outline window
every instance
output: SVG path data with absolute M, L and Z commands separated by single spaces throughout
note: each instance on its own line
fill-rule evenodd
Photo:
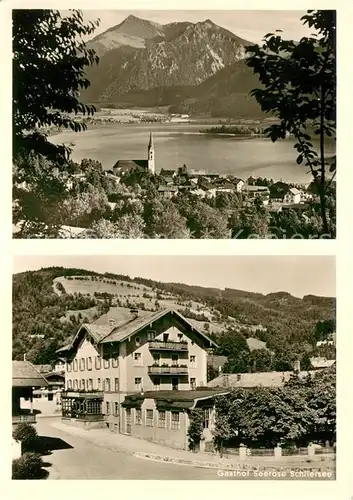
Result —
M 138 425 L 142 425 L 142 410 L 137 408 L 135 410 L 135 424 Z
M 79 380 L 75 379 L 74 380 L 73 386 L 74 390 L 78 390 L 78 381 Z
M 178 340 L 181 341 L 182 341 L 183 337 L 183 334 L 179 333 L 178 336 Z
M 85 380 L 83 379 L 81 379 L 81 389 L 84 390 L 85 390 Z
M 171 412 L 171 429 L 172 429 L 176 430 L 180 428 L 180 423 L 179 412 Z
M 80 361 L 80 370 L 83 371 L 85 370 L 85 358 L 81 358 Z
M 104 368 L 107 369 L 110 367 L 110 359 L 104 359 Z
M 160 378 L 154 378 L 153 381 L 153 386 L 154 390 L 160 390 Z
M 191 367 L 196 367 L 196 356 L 194 355 L 190 355 L 190 363 Z
M 87 370 L 92 370 L 92 357 L 88 357 L 87 360 Z
M 91 377 L 89 380 L 88 378 L 87 386 L 87 390 L 88 390 L 92 391 L 93 389 L 93 380 Z
M 116 368 L 117 367 L 119 366 L 119 362 L 118 357 L 113 357 L 112 360 L 112 367 Z
M 178 378 L 176 377 L 172 377 L 172 390 L 178 390 Z
M 78 360 L 76 359 L 75 358 L 73 367 L 74 371 L 77 371 L 78 369 Z
M 95 359 L 95 366 L 96 370 L 100 370 L 101 368 L 101 360 L 100 356 L 97 356 Z
M 160 360 L 161 358 L 160 354 L 157 353 L 153 355 L 153 359 L 154 363 L 158 365 L 160 364 Z
M 171 357 L 172 361 L 172 366 L 177 366 L 178 364 L 178 356 L 177 354 L 173 354 Z
M 136 337 L 135 341 L 136 345 L 136 346 L 140 346 L 141 341 L 140 337 Z
M 146 426 L 150 426 L 153 427 L 153 410 L 146 410 Z
M 119 404 L 118 402 L 114 402 L 114 415 L 117 416 L 119 415 Z
M 161 428 L 165 428 L 166 426 L 166 411 L 158 411 L 158 427 Z
M 137 366 L 142 366 L 142 355 L 143 354 L 135 352 L 137 353 L 134 353 L 134 365 Z
M 67 371 L 70 372 L 72 371 L 72 363 L 67 363 Z
M 147 333 L 147 340 L 152 341 L 150 340 L 154 340 L 156 336 L 156 332 L 152 330 L 148 330 Z
M 110 403 L 108 402 L 106 402 L 106 415 L 110 415 Z
M 119 392 L 119 378 L 115 378 L 115 384 L 114 388 L 115 392 Z
M 163 342 L 168 342 L 169 335 L 170 334 L 167 333 L 163 334 Z
M 110 378 L 106 378 L 105 380 L 104 387 L 104 391 L 106 392 L 110 392 Z
M 135 389 L 137 390 L 141 390 L 142 388 L 142 378 L 140 377 L 135 377 Z
M 190 378 L 190 385 L 192 390 L 195 390 L 196 388 L 196 378 Z
M 68 380 L 68 389 L 72 389 L 72 381 L 70 380 Z
M 99 377 L 97 380 L 97 390 L 99 390 L 100 392 L 101 388 L 101 380 Z
M 210 414 L 211 411 L 210 408 L 206 408 L 204 409 L 203 422 L 203 427 L 205 428 L 209 428 Z

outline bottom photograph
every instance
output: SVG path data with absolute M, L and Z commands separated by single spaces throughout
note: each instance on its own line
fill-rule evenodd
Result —
M 42 256 L 14 256 L 13 268 L 12 441 L 12 479 L 85 479 L 324 480 L 334 480 L 336 467 L 336 293 L 335 260 L 334 256 L 160 256 L 72 255 Z

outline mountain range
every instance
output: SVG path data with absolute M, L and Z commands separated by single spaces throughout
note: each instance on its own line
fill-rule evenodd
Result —
M 172 112 L 206 113 L 216 116 L 232 115 L 251 116 L 261 116 L 261 111 L 255 100 L 248 96 L 249 91 L 260 83 L 244 62 L 245 56 L 245 47 L 253 44 L 208 20 L 196 23 L 186 22 L 178 22 L 162 25 L 130 15 L 121 23 L 108 29 L 88 42 L 87 47 L 95 50 L 100 57 L 99 65 L 88 68 L 87 76 L 92 85 L 81 95 L 85 101 L 102 105 L 135 106 L 173 106 Z
M 13 359 L 22 359 L 25 352 L 29 359 L 39 363 L 48 363 L 55 354 L 56 349 L 67 343 L 83 321 L 102 321 L 105 314 L 118 308 L 120 316 L 123 311 L 128 314 L 131 307 L 152 311 L 158 301 L 161 307 L 173 307 L 180 310 L 189 317 L 197 321 L 200 328 L 204 328 L 205 322 L 211 321 L 207 330 L 214 333 L 216 341 L 227 326 L 245 331 L 265 342 L 270 349 L 300 353 L 310 350 L 317 322 L 335 322 L 335 298 L 309 295 L 302 298 L 297 298 L 286 292 L 271 293 L 266 295 L 234 289 L 226 289 L 208 288 L 177 283 L 163 283 L 152 280 L 108 273 L 102 274 L 87 270 L 59 267 L 54 267 L 33 271 L 13 275 Z M 107 303 L 112 300 L 116 303 Z

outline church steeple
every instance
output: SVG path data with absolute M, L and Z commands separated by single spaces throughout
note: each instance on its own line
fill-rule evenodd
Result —
M 150 137 L 148 147 L 148 169 L 153 175 L 155 172 L 155 153 L 153 139 L 152 131 L 150 131 Z

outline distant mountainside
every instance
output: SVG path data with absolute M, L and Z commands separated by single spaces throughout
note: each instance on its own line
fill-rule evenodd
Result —
M 111 28 L 88 42 L 87 46 L 95 49 L 100 56 L 99 65 L 88 69 L 87 76 L 92 85 L 81 95 L 86 101 L 101 103 L 121 103 L 150 106 L 161 105 L 175 105 L 179 109 L 197 113 L 213 113 L 217 110 L 225 110 L 229 104 L 234 107 L 243 103 L 243 107 L 250 107 L 249 114 L 261 114 L 258 106 L 254 100 L 247 97 L 249 90 L 260 83 L 245 64 L 236 65 L 245 58 L 245 47 L 253 44 L 208 20 L 199 23 L 179 22 L 161 25 L 129 15 L 121 24 Z
M 313 296 L 309 295 L 301 299 L 284 292 L 273 293 L 266 295 L 239 290 L 210 288 L 174 283 L 162 283 L 152 280 L 108 273 L 102 274 L 80 269 L 53 267 L 14 275 L 13 280 L 13 359 L 22 359 L 25 352 L 29 360 L 39 363 L 48 363 L 54 358 L 56 349 L 64 345 L 71 336 L 75 334 L 80 324 L 85 321 L 96 321 L 110 310 L 113 299 L 116 307 L 126 307 L 135 306 L 149 310 L 154 307 L 177 307 L 195 321 L 202 329 L 209 320 L 216 328 L 207 327 L 207 332 L 212 332 L 216 339 L 227 328 L 239 330 L 266 342 L 268 347 L 275 350 L 280 347 L 282 351 L 306 352 L 310 347 L 314 330 L 318 321 L 335 320 L 335 298 Z M 36 337 L 43 334 L 43 338 Z

